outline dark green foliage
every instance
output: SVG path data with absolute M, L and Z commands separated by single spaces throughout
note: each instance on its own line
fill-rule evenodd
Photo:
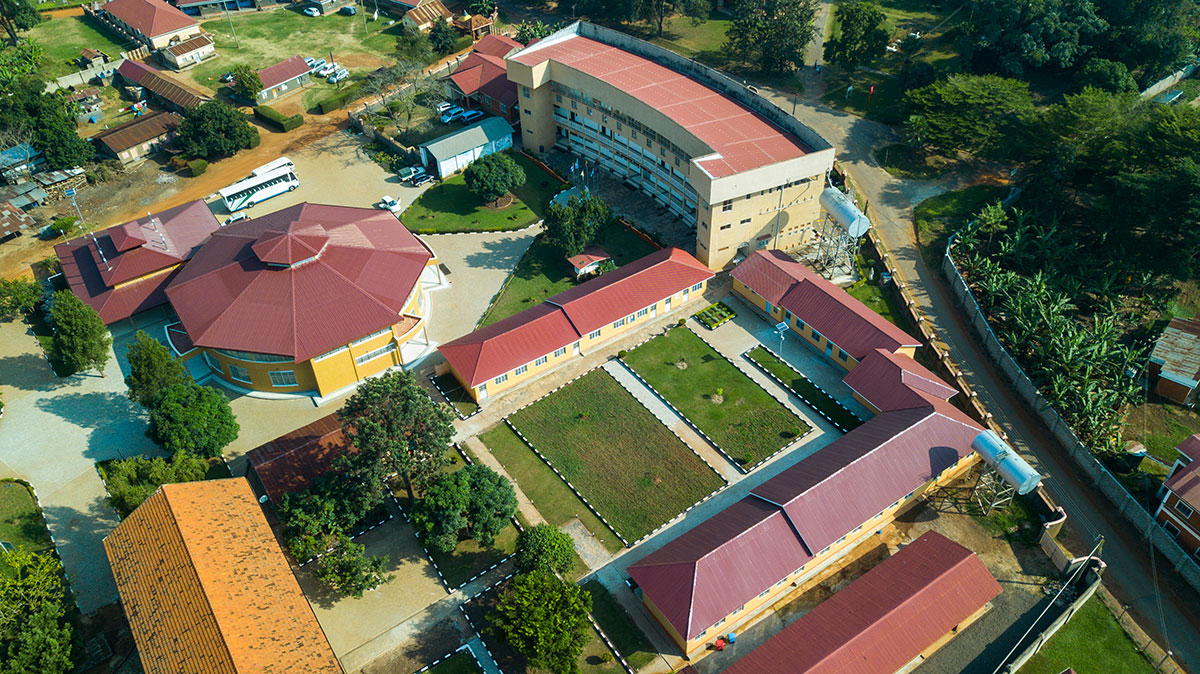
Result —
M 37 71 L 44 56 L 44 51 L 40 44 L 30 38 L 24 38 L 14 45 L 5 45 L 0 48 L 0 87 L 9 87 L 20 79 L 34 75 Z
M 1016 144 L 1027 122 L 1036 114 L 1027 83 L 991 75 L 954 75 L 931 85 L 910 91 L 905 96 L 910 115 L 906 123 L 906 133 L 914 145 L 950 155 L 957 151 L 985 154 Z
M 26 77 L 13 82 L 4 88 L 5 95 L 0 97 L 0 128 L 17 129 L 29 129 L 32 145 L 45 154 L 47 169 L 65 169 L 83 165 L 94 157 L 94 149 L 90 143 L 78 136 L 73 118 L 69 113 L 65 99 L 61 95 L 44 93 L 45 83 L 34 77 Z
M 436 55 L 443 56 L 448 54 L 452 51 L 457 40 L 457 35 L 454 30 L 449 24 L 444 17 L 439 17 L 432 25 L 428 33 L 428 40 L 431 48 Z
M 663 22 L 666 17 L 676 15 L 688 16 L 696 23 L 706 21 L 713 4 L 708 0 L 632 0 L 632 11 L 633 17 L 639 20 L 655 22 L 658 36 L 664 35 Z
M 51 322 L 54 328 L 54 349 L 58 358 L 73 372 L 95 369 L 102 373 L 109 357 L 110 337 L 105 325 L 94 309 L 84 303 L 68 289 L 54 292 Z
M 523 573 L 542 570 L 558 574 L 566 573 L 574 563 L 574 543 L 570 536 L 552 525 L 544 523 L 522 530 L 518 536 L 515 563 L 518 572 Z
M 1200 24 L 1200 4 L 1193 0 L 1095 0 L 1097 11 L 1108 24 L 1108 29 L 1096 42 L 1090 53 L 1124 63 L 1143 88 L 1194 59 L 1200 38 L 1197 28 Z
M 203 457 L 218 457 L 227 445 L 237 438 L 240 428 L 225 396 L 211 388 L 188 381 L 172 385 L 162 390 L 155 399 L 149 415 L 151 437 L 169 452 L 191 451 Z
M 75 231 L 78 220 L 77 216 L 63 216 L 54 220 L 50 226 L 51 230 L 62 236 L 68 236 Z
M 527 44 L 534 40 L 543 38 L 554 32 L 554 27 L 539 20 L 525 21 L 518 26 L 514 39 L 523 44 Z
M 515 514 L 517 505 L 514 489 L 509 482 L 487 466 L 473 464 L 455 472 L 439 474 L 431 480 L 422 499 L 416 505 L 413 518 L 415 524 L 432 546 L 444 552 L 449 552 L 456 547 L 463 531 L 483 547 L 491 547 L 496 536 L 504 529 Z
M 10 280 L 0 279 L 0 318 L 10 318 L 17 315 L 29 313 L 42 297 L 43 291 L 41 285 L 37 282 L 24 279 L 14 279 Z
M 397 36 L 394 55 L 399 62 L 407 62 L 425 64 L 432 60 L 432 49 L 429 38 L 426 34 L 412 26 L 403 23 L 401 29 Z
M 971 20 L 964 25 L 958 39 L 958 44 L 965 57 L 979 68 L 998 71 L 1011 76 L 1021 76 L 1027 68 L 1069 68 L 1083 55 L 1089 51 L 1089 47 L 1109 26 L 1098 14 L 1092 0 L 1041 0 L 1035 3 L 1024 0 L 980 0 L 972 5 Z
M 544 219 L 547 241 L 559 249 L 565 257 L 578 255 L 584 248 L 595 240 L 600 229 L 612 219 L 611 209 L 599 198 L 589 196 L 582 198 L 572 195 L 565 204 L 552 204 L 548 207 Z
M 136 457 L 110 462 L 105 469 L 105 480 L 110 502 L 122 517 L 127 516 L 163 484 L 191 482 L 204 480 L 208 467 L 207 463 L 188 451 L 178 451 L 167 460 L 159 457 L 152 458 Z
M 362 96 L 362 84 L 357 82 L 344 88 L 337 93 L 330 96 L 318 102 L 317 107 L 323 115 L 338 109 Z
M 526 178 L 524 170 L 506 153 L 494 153 L 473 161 L 464 172 L 465 185 L 484 202 L 496 202 L 509 194 L 511 190 L 524 185 Z
M 302 125 L 304 121 L 303 115 L 298 113 L 290 116 L 286 116 L 269 106 L 263 105 L 254 107 L 254 113 L 257 118 L 270 123 L 276 126 L 285 132 L 295 129 Z
M 232 88 L 235 95 L 249 101 L 256 101 L 259 93 L 264 87 L 260 77 L 255 69 L 248 65 L 240 64 L 234 66 L 232 70 L 233 81 Z
M 469 0 L 467 7 L 470 13 L 489 17 L 497 10 L 497 4 L 495 0 Z
M 28 0 L 0 0 L 0 27 L 4 28 L 10 43 L 13 47 L 18 44 L 17 31 L 28 30 L 40 22 L 41 18 L 34 4 Z
M 187 372 L 182 362 L 173 356 L 167 347 L 140 329 L 135 335 L 135 341 L 127 347 L 127 357 L 131 373 L 125 377 L 125 383 L 128 388 L 127 397 L 145 407 L 150 407 L 157 396 L 161 391 L 175 384 L 190 382 L 192 378 Z
M 905 92 L 927 86 L 934 83 L 937 78 L 937 73 L 935 68 L 929 63 L 925 61 L 912 61 L 905 65 L 900 74 L 900 81 L 901 87 Z
M 849 0 L 836 5 L 834 12 L 838 28 L 837 34 L 825 42 L 823 56 L 825 61 L 853 71 L 857 66 L 884 54 L 889 35 L 885 26 L 886 17 L 877 3 L 860 0 Z
M 497 637 L 505 640 L 513 650 L 525 656 L 533 667 L 549 670 L 555 674 L 576 674 L 580 671 L 578 659 L 588 638 L 589 621 L 588 616 L 592 606 L 591 596 L 581 588 L 545 571 L 515 575 L 509 589 L 504 593 L 495 609 L 487 618 L 490 632 Z
M 726 48 L 730 50 L 742 61 L 762 71 L 770 73 L 780 73 L 799 67 L 804 63 L 807 46 L 815 35 L 814 22 L 818 5 L 817 0 L 736 0 L 733 9 L 734 19 L 726 31 Z
M 361 598 L 364 592 L 375 588 L 393 579 L 394 575 L 383 572 L 390 559 L 386 556 L 368 557 L 364 555 L 364 546 L 354 543 L 346 534 L 340 534 L 332 550 L 321 557 L 317 564 L 317 578 L 342 594 L 356 598 Z
M 186 112 L 184 118 L 177 131 L 177 142 L 186 155 L 211 161 L 231 156 L 243 149 L 251 147 L 251 139 L 257 134 L 241 112 L 221 101 L 209 101 Z
M 208 162 L 203 159 L 195 159 L 188 162 L 188 167 L 192 177 L 197 177 L 205 173 L 208 167 Z
M 61 565 L 53 555 L 33 553 L 22 548 L 6 553 L 0 552 L 0 567 L 4 567 L 4 572 L 0 572 L 0 674 L 25 674 L 32 671 L 41 674 L 66 674 L 74 669 L 72 654 L 72 629 L 67 619 L 68 596 Z
M 1075 81 L 1081 88 L 1092 87 L 1114 93 L 1128 93 L 1137 91 L 1137 83 L 1130 74 L 1125 64 L 1102 58 L 1092 58 L 1084 65 L 1076 75 Z

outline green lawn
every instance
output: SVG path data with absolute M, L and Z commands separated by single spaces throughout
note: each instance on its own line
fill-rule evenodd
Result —
M 1153 664 L 1137 650 L 1137 646 L 1119 625 L 1116 618 L 1100 600 L 1094 597 L 1086 602 L 1080 609 L 1020 671 L 1024 674 L 1058 674 L 1071 667 L 1078 674 L 1107 674 L 1119 672 L 1123 674 L 1149 674 L 1155 671 Z
M 890 322 L 906 330 L 911 328 L 911 320 L 895 293 L 887 291 L 882 287 L 882 267 L 874 260 L 869 260 L 860 252 L 856 257 L 856 264 L 861 279 L 845 289 L 847 293 Z M 876 271 L 874 279 L 870 278 L 870 267 L 875 265 Z
M 954 191 L 947 192 L 920 202 L 914 209 L 918 240 L 927 263 L 940 268 L 941 260 L 944 255 L 949 233 L 967 224 L 979 210 L 990 203 L 1001 200 L 1006 196 L 1009 190 L 1007 186 L 989 185 L 977 185 Z
M 116 33 L 110 31 L 97 21 L 84 16 L 57 18 L 42 22 L 21 35 L 37 41 L 43 48 L 45 55 L 42 68 L 39 73 L 42 77 L 49 79 L 77 72 L 80 68 L 71 61 L 80 56 L 80 51 L 86 47 L 106 52 L 113 60 L 120 59 L 122 50 L 135 46 L 131 43 L 126 46 Z
M 449 373 L 435 377 L 437 385 L 447 398 L 460 416 L 465 417 L 469 416 L 477 411 L 479 406 L 471 397 L 452 374 Z
M 461 541 L 453 551 L 444 553 L 432 547 L 426 548 L 450 588 L 457 588 L 492 565 L 515 552 L 517 533 L 515 526 L 509 525 L 495 538 L 492 548 L 484 548 L 474 541 L 469 539 Z
M 426 670 L 426 674 L 482 674 L 482 670 L 478 666 L 473 657 L 467 650 L 463 650 L 456 653 L 448 659 L 440 663 L 436 666 Z
M 949 162 L 942 157 L 934 155 L 928 155 L 904 143 L 897 143 L 873 149 L 873 156 L 877 163 L 891 175 L 904 179 L 931 180 L 941 176 L 947 167 Z
M 544 236 L 537 236 L 512 273 L 506 287 L 495 299 L 489 311 L 481 321 L 480 328 L 532 307 L 553 295 L 566 290 L 576 285 L 573 270 L 559 249 L 548 243 Z M 654 251 L 655 247 L 620 223 L 614 222 L 607 227 L 600 242 L 619 267 Z
M 511 415 L 509 420 L 615 528 L 629 542 L 636 541 L 723 485 L 723 480 L 606 372 L 598 369 Z
M 656 654 L 649 640 L 615 598 L 597 580 L 590 580 L 582 586 L 592 595 L 593 606 L 592 615 L 619 652 L 635 671 L 651 662 Z
M 804 375 L 760 345 L 746 354 L 754 362 L 783 381 L 794 393 L 812 407 L 827 416 L 846 431 L 852 430 L 864 422 L 828 394 L 816 386 Z
M 0 480 L 0 541 L 38 553 L 45 553 L 53 548 L 53 544 L 39 508 L 29 488 L 21 483 L 9 480 Z
M 608 551 L 616 553 L 625 547 L 610 529 L 596 517 L 551 469 L 505 424 L 499 424 L 479 436 L 481 440 L 517 483 L 535 507 L 552 526 L 560 527 L 577 517 Z
M 463 174 L 459 173 L 431 187 L 414 202 L 400 217 L 407 228 L 422 233 L 442 233 L 476 231 L 504 231 L 524 228 L 540 219 L 551 197 L 558 191 L 559 183 L 521 154 L 516 152 L 508 154 L 526 171 L 527 183 L 513 192 L 516 198 L 510 206 L 497 210 L 491 209 L 467 188 Z
M 589 627 L 586 633 L 588 640 L 584 645 L 579 661 L 580 670 L 581 674 L 625 674 L 623 667 L 615 660 L 615 656 L 603 641 L 598 632 Z M 607 652 L 614 661 L 605 664 L 603 658 Z
M 809 426 L 687 328 L 676 328 L 643 344 L 627 354 L 624 361 L 746 470 L 811 430 Z M 721 389 L 722 402 L 716 402 L 717 389 Z
M 1123 439 L 1140 441 L 1146 448 L 1148 453 L 1169 466 L 1173 464 L 1178 455 L 1175 447 L 1192 434 L 1200 433 L 1200 414 L 1170 402 L 1157 396 L 1152 396 L 1152 399 L 1130 410 L 1125 419 Z

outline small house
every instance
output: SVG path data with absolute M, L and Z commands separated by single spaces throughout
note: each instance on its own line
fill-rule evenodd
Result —
M 0 201 L 0 238 L 6 238 L 22 230 L 28 229 L 34 226 L 35 222 L 33 218 L 17 206 L 8 201 Z
M 257 102 L 262 103 L 276 99 L 290 92 L 298 90 L 309 83 L 311 79 L 311 69 L 301 56 L 294 56 L 286 60 L 259 70 L 258 74 L 263 86 L 257 95 Z
M 483 37 L 492 33 L 494 25 L 494 18 L 475 14 L 464 13 L 463 15 L 455 16 L 453 21 L 454 27 L 464 34 L 470 35 L 473 41 L 478 41 Z
M 567 258 L 567 262 L 572 266 L 574 273 L 577 278 L 590 274 L 599 272 L 604 262 L 612 259 L 610 255 L 602 247 L 595 245 L 590 245 L 583 250 L 579 255 L 572 256 Z
M 449 23 L 455 16 L 438 0 L 420 0 L 416 6 L 406 12 L 402 18 L 402 22 L 406 25 L 421 31 L 428 31 L 439 18 L 446 19 Z
M 496 117 L 489 117 L 464 128 L 430 141 L 420 146 L 421 161 L 425 167 L 440 178 L 444 178 L 465 168 L 476 159 L 512 147 L 513 128 L 506 120 Z
M 10 204 L 26 212 L 44 204 L 49 201 L 49 195 L 37 182 L 27 181 L 14 185 L 0 186 L 0 201 Z
M 1148 369 L 1154 391 L 1165 398 L 1180 404 L 1189 404 L 1193 402 L 1200 375 L 1200 321 L 1175 318 L 1171 320 L 1158 340 L 1151 354 Z
M 112 59 L 104 52 L 99 50 L 88 48 L 84 48 L 80 53 L 80 57 L 75 60 L 79 68 L 86 69 L 107 63 Z
M 182 118 L 172 112 L 156 112 L 136 118 L 100 132 L 92 137 L 99 153 L 120 160 L 125 167 L 142 162 L 149 155 L 166 148 Z
M 1154 517 L 1164 529 L 1189 553 L 1200 559 L 1200 435 L 1191 435 L 1177 446 L 1178 456 L 1161 491 L 1162 497 Z
M 518 101 L 517 85 L 508 79 L 504 57 L 523 48 L 522 44 L 502 35 L 486 35 L 475 44 L 470 54 L 459 63 L 448 79 L 451 96 L 462 103 L 472 103 L 477 107 L 515 123 L 518 119 Z
M 0 175 L 6 183 L 14 183 L 21 178 L 26 177 L 38 171 L 45 162 L 45 158 L 42 152 L 28 143 L 20 143 L 0 151 Z
M 165 63 L 176 70 L 181 70 L 195 65 L 208 58 L 216 55 L 214 40 L 211 35 L 203 34 L 171 46 L 160 52 Z
M 159 50 L 183 42 L 203 33 L 197 21 L 175 7 L 160 0 L 111 0 L 101 6 L 102 13 L 99 18 L 112 29 L 128 39 L 138 42 L 152 50 Z

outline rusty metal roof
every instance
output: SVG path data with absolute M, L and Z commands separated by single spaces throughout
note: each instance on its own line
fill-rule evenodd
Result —
M 159 111 L 139 117 L 95 134 L 91 139 L 101 143 L 115 154 L 149 141 L 167 136 L 182 122 L 182 118 L 172 112 Z
M 310 487 L 315 479 L 329 472 L 335 459 L 355 450 L 346 441 L 339 421 L 334 413 L 261 445 L 247 453 L 247 458 L 273 503 L 279 504 L 284 494 L 302 491 Z
M 1002 592 L 1000 585 L 972 551 L 937 533 L 930 531 L 906 546 L 723 671 L 728 674 L 894 674 Z
M 1151 361 L 1161 364 L 1161 371 L 1192 381 L 1200 380 L 1200 321 L 1173 318 L 1157 341 L 1151 355 Z
M 1200 434 L 1193 434 L 1181 442 L 1175 449 L 1192 461 L 1200 461 Z
M 118 67 L 117 72 L 127 80 L 186 110 L 193 108 L 213 99 L 210 95 L 202 93 L 179 82 L 142 62 L 127 59 Z
M 214 44 L 213 38 L 208 34 L 202 34 L 169 47 L 166 50 L 175 56 L 180 57 L 192 52 Z

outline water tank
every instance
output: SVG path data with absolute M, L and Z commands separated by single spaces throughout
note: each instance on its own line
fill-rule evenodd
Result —
M 870 221 L 846 194 L 833 187 L 827 187 L 822 193 L 820 199 L 820 205 L 850 236 L 856 238 L 865 234 L 870 226 Z
M 972 444 L 972 449 L 1009 484 L 1015 488 L 1019 494 L 1024 495 L 1034 490 L 1040 482 L 1041 476 L 1001 438 L 993 430 L 985 430 L 976 437 Z

